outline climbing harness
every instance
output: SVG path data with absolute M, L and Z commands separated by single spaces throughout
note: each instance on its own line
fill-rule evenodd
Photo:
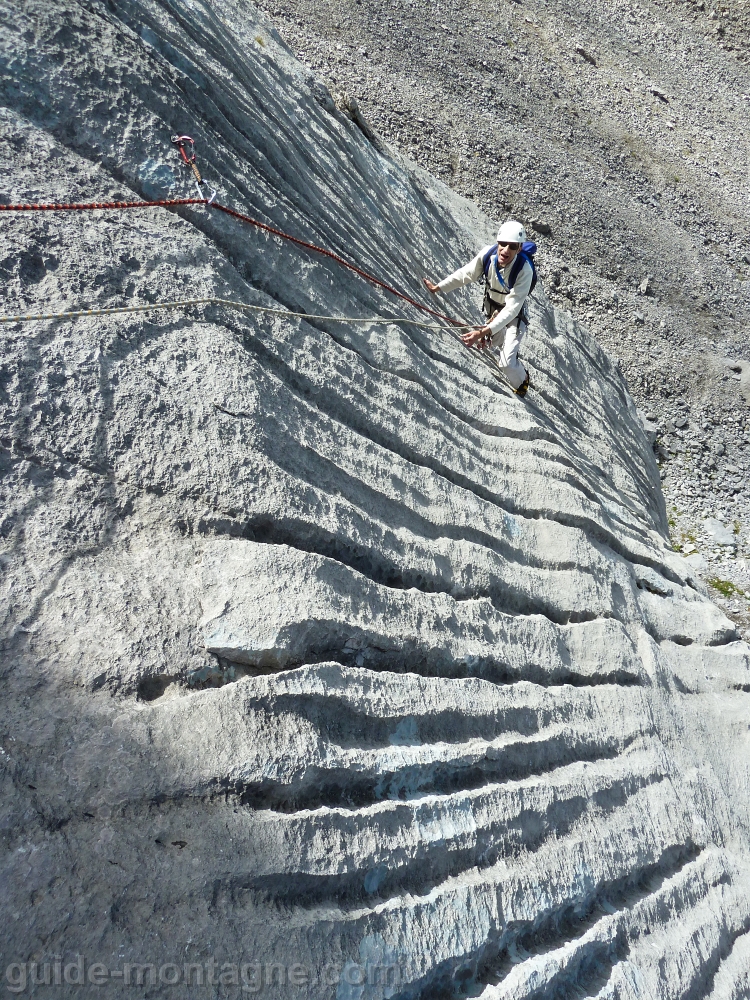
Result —
M 0 212 L 122 210 L 201 205 L 217 210 L 261 230 L 333 260 L 374 285 L 390 293 L 421 311 L 449 324 L 448 328 L 437 324 L 425 324 L 403 318 L 383 319 L 316 316 L 236 303 L 231 300 L 209 299 L 182 300 L 178 302 L 95 310 L 78 310 L 70 313 L 48 314 L 34 316 L 2 317 L 0 323 L 22 322 L 40 319 L 71 319 L 95 315 L 108 315 L 123 312 L 142 312 L 158 308 L 176 308 L 187 305 L 217 302 L 243 309 L 271 312 L 310 319 L 353 322 L 408 323 L 419 327 L 444 330 L 464 347 L 457 330 L 473 329 L 477 324 L 464 323 L 430 308 L 348 261 L 334 252 L 307 241 L 302 240 L 276 228 L 214 201 L 214 191 L 211 198 L 164 199 L 151 201 L 125 202 L 0 205 Z M 475 351 L 482 362 L 496 378 L 512 389 L 496 359 L 479 348 L 468 348 Z M 196 176 L 200 177 L 197 167 L 181 146 L 182 159 L 192 167 Z M 187 141 L 189 137 L 175 137 L 173 141 L 183 139 Z
M 202 178 L 196 162 L 195 141 L 192 137 L 185 135 L 180 136 L 176 135 L 171 137 L 171 142 L 178 147 L 180 155 L 184 163 L 191 168 L 195 178 L 200 198 L 204 198 L 202 185 L 206 183 Z M 211 203 L 215 197 L 216 191 L 214 190 L 210 198 L 206 202 Z

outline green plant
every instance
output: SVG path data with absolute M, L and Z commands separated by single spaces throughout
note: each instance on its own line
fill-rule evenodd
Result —
M 265 41 L 262 36 L 258 35 L 255 36 L 255 41 L 260 45 L 265 48 Z
M 707 584 L 720 593 L 726 598 L 730 598 L 733 594 L 741 593 L 738 589 L 731 581 L 723 580 L 717 577 L 707 578 Z
M 739 535 L 741 531 L 741 524 L 739 521 L 735 520 L 733 525 L 734 529 L 734 533 L 735 535 Z

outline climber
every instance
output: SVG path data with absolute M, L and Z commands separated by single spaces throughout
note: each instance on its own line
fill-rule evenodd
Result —
M 487 324 L 468 331 L 461 338 L 467 346 L 476 346 L 481 349 L 499 348 L 499 360 L 503 374 L 518 395 L 525 396 L 529 386 L 529 374 L 518 358 L 518 351 L 528 323 L 526 300 L 534 286 L 536 275 L 532 255 L 536 248 L 532 243 L 525 246 L 526 234 L 523 224 L 510 219 L 502 225 L 497 235 L 497 244 L 486 247 L 466 265 L 436 284 L 427 278 L 423 279 L 426 287 L 432 294 L 449 292 L 459 287 L 481 279 L 485 274 L 486 282 L 483 310 L 488 320 Z

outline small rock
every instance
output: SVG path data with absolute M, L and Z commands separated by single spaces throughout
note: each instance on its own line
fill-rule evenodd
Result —
M 687 426 L 688 420 L 686 416 L 682 415 L 676 419 L 675 424 L 676 429 L 682 429 Z
M 642 410 L 638 409 L 637 412 L 648 441 L 651 446 L 654 445 L 658 431 L 658 427 Z
M 665 93 L 658 88 L 654 86 L 650 86 L 649 91 L 652 95 L 656 97 L 665 103 L 669 103 L 669 99 Z
M 697 552 L 688 555 L 685 559 L 685 563 L 686 561 L 696 573 L 701 574 L 707 572 L 708 566 L 707 562 L 703 555 Z
M 356 98 L 345 90 L 336 90 L 332 95 L 336 107 L 357 126 L 363 134 L 376 148 L 380 148 L 380 142 L 363 116 Z
M 645 320 L 644 314 L 636 311 L 633 315 L 633 319 L 634 323 L 640 325 L 644 324 Z
M 734 547 L 736 543 L 736 538 L 732 531 L 716 518 L 708 518 L 704 523 L 704 528 L 706 532 L 712 536 L 715 544 L 724 547 Z
M 552 231 L 552 227 L 548 224 L 538 219 L 532 219 L 530 224 L 533 230 L 542 235 L 551 235 Z
M 651 275 L 647 275 L 642 281 L 639 286 L 639 292 L 644 295 L 647 295 L 651 293 L 652 289 L 651 283 L 653 279 Z
M 581 56 L 585 61 L 594 66 L 598 66 L 595 57 L 582 47 L 578 46 L 575 50 L 577 54 Z

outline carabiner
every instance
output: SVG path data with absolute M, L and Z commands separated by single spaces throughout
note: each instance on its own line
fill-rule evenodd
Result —
M 177 145 L 184 163 L 190 165 L 195 162 L 196 158 L 195 149 L 194 150 L 195 143 L 194 139 L 186 135 L 180 136 L 176 135 L 171 137 L 172 143 Z M 188 142 L 192 147 L 190 157 L 186 152 L 185 146 Z

